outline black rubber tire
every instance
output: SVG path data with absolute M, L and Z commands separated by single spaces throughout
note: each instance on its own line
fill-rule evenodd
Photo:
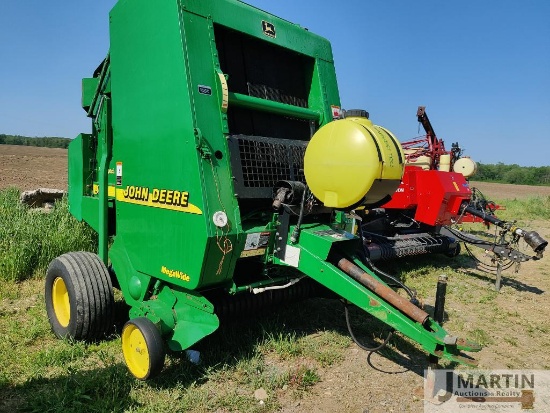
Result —
M 46 309 L 52 330 L 57 337 L 79 340 L 93 341 L 102 338 L 111 331 L 114 324 L 114 301 L 112 284 L 107 268 L 97 255 L 89 252 L 71 252 L 62 255 L 52 261 L 48 267 L 45 283 L 45 297 Z M 57 314 L 54 300 L 59 300 L 54 294 L 54 286 L 56 282 L 66 287 L 69 304 L 69 322 L 59 322 L 63 317 Z
M 140 317 L 127 321 L 123 328 L 121 336 L 123 355 L 127 366 L 131 374 L 136 378 L 140 380 L 148 380 L 158 375 L 161 371 L 164 365 L 166 353 L 162 336 L 159 330 L 152 321 L 144 317 Z M 147 353 L 148 357 L 143 356 L 144 351 Z

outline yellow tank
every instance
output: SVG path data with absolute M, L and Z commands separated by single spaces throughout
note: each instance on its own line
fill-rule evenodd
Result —
M 406 163 L 406 165 L 416 166 L 420 167 L 424 170 L 429 170 L 431 165 L 432 159 L 428 156 L 424 155 L 413 158 L 409 158 Z
M 313 194 L 328 207 L 343 209 L 359 205 L 374 204 L 392 195 L 400 184 L 404 167 L 404 157 L 403 150 L 398 140 L 385 128 L 375 125 L 367 118 L 357 116 L 331 122 L 319 129 L 312 138 L 306 150 L 304 161 L 304 170 L 307 183 Z
M 451 162 L 451 158 L 450 154 L 444 154 L 440 156 L 439 169 L 440 171 L 449 172 L 450 172 Z
M 461 173 L 465 178 L 469 178 L 473 176 L 477 171 L 477 163 L 468 157 L 464 157 L 457 160 L 454 164 L 453 168 L 454 172 Z

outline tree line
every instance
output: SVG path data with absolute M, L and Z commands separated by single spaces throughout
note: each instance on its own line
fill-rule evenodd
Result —
M 56 137 L 29 137 L 17 135 L 12 135 L 0 134 L 0 144 L 18 145 L 27 146 L 45 147 L 52 148 L 62 148 L 66 149 L 71 141 L 72 140 L 68 138 Z
M 476 181 L 481 181 L 503 183 L 526 185 L 550 185 L 550 166 L 532 167 L 524 167 L 516 164 L 508 165 L 502 163 L 492 164 L 486 164 L 478 163 L 478 170 L 476 174 L 472 179 Z

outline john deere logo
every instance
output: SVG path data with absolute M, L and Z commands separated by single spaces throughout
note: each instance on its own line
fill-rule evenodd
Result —
M 263 33 L 268 36 L 274 38 L 276 37 L 276 32 L 275 27 L 273 24 L 266 21 L 262 21 L 262 25 Z

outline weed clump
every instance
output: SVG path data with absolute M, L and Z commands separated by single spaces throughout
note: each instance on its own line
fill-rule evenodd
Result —
M 79 222 L 69 213 L 67 199 L 65 198 L 55 203 L 54 208 L 48 213 L 34 210 L 19 202 L 20 191 L 14 187 L 0 191 L 0 280 L 9 281 L 21 281 L 31 277 L 36 274 L 43 274 L 52 259 L 66 252 L 73 251 L 95 251 L 97 247 L 97 235 L 87 224 Z

